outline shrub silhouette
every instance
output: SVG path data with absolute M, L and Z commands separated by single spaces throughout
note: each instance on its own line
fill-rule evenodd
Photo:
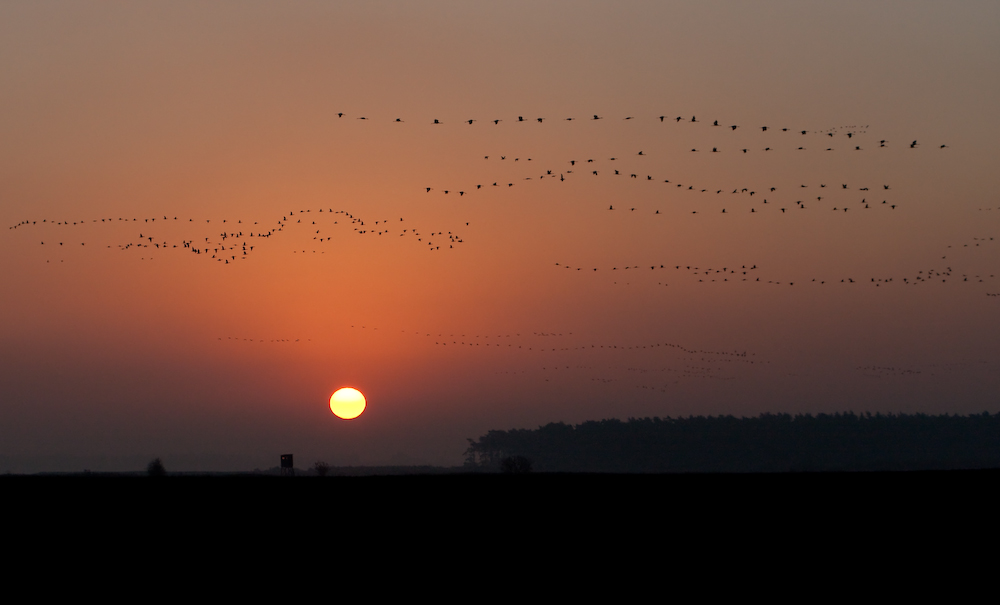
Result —
M 526 474 L 531 472 L 532 468 L 532 464 L 530 460 L 523 456 L 510 456 L 501 460 L 500 467 L 501 471 L 505 474 Z
M 317 461 L 314 465 L 314 469 L 317 475 L 321 477 L 325 477 L 329 472 L 331 467 L 323 461 Z
M 167 472 L 160 458 L 156 458 L 147 465 L 147 472 L 149 476 L 154 477 L 159 477 L 166 476 Z

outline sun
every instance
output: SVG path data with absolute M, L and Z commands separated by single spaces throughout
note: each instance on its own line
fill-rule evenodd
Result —
M 349 387 L 345 387 L 337 390 L 331 397 L 330 402 L 331 411 L 337 416 L 342 419 L 352 419 L 356 418 L 362 414 L 366 408 L 366 398 L 359 390 Z

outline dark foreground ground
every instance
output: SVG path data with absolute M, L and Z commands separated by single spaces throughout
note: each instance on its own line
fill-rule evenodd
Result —
M 536 473 L 517 475 L 471 473 L 306 477 L 231 474 L 147 476 L 122 474 L 14 475 L 0 476 L 0 490 L 8 507 L 29 516 L 44 515 L 52 505 L 62 508 L 61 518 L 114 522 L 127 519 L 151 527 L 181 519 L 195 523 L 236 520 L 301 526 L 348 527 L 368 522 L 403 523 L 412 517 L 443 522 L 505 520 L 531 525 L 575 517 L 606 521 L 608 515 L 622 515 L 624 520 L 644 517 L 717 515 L 732 520 L 754 513 L 771 519 L 832 515 L 854 518 L 922 514 L 961 509 L 970 512 L 987 503 L 992 512 L 1000 486 L 1000 469 L 977 470 L 839 473 L 701 474 L 582 474 Z
M 286 478 L 262 475 L 180 476 L 161 477 L 101 475 L 0 476 L 6 550 L 34 568 L 55 556 L 93 574 L 111 565 L 159 581 L 163 568 L 178 574 L 202 573 L 247 583 L 255 578 L 281 577 L 287 570 L 310 569 L 307 580 L 413 568 L 432 575 L 474 574 L 499 582 L 543 576 L 554 582 L 570 560 L 581 575 L 608 578 L 610 571 L 650 578 L 675 577 L 680 569 L 697 569 L 710 575 L 736 569 L 767 569 L 769 574 L 804 568 L 822 576 L 832 569 L 865 571 L 972 557 L 986 546 L 992 552 L 997 536 L 999 470 L 843 473 L 617 475 L 536 473 L 524 475 L 471 474 L 305 477 Z

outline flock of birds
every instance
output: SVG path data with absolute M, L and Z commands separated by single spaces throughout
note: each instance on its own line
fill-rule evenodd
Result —
M 619 117 L 620 121 L 647 121 L 671 124 L 696 124 L 707 125 L 725 131 L 736 131 L 741 128 L 754 130 L 764 133 L 768 132 L 775 133 L 779 132 L 803 135 L 811 134 L 828 136 L 832 138 L 838 134 L 844 134 L 850 139 L 857 135 L 866 133 L 869 125 L 859 125 L 841 126 L 824 129 L 800 129 L 785 127 L 772 127 L 765 125 L 750 127 L 743 125 L 726 123 L 719 120 L 701 120 L 694 116 L 687 118 L 683 116 L 670 117 L 666 115 L 662 115 L 649 118 L 641 119 L 634 116 Z M 593 114 L 587 118 L 567 117 L 555 120 L 544 117 L 527 118 L 518 115 L 516 119 L 493 118 L 485 121 L 499 127 L 500 123 L 540 124 L 556 121 L 566 122 L 579 121 L 594 121 L 605 120 L 604 116 Z M 450 120 L 444 120 L 437 118 L 425 118 L 422 123 L 436 126 L 452 123 L 462 124 L 472 126 L 483 121 L 477 118 Z M 916 148 L 922 145 L 917 139 L 905 145 L 910 148 Z M 399 124 L 407 122 L 399 117 L 388 121 Z M 355 120 L 372 121 L 368 116 L 356 116 Z M 879 140 L 879 147 L 886 147 L 888 140 Z M 337 112 L 338 119 L 342 119 L 347 115 L 343 112 Z M 948 148 L 947 144 L 935 144 L 940 149 Z
M 217 337 L 217 341 L 225 341 L 230 343 L 241 344 L 245 343 L 254 344 L 293 344 L 301 342 L 312 342 L 311 338 L 304 339 L 298 338 L 259 338 L 253 337 L 249 338 L 243 337 L 230 337 Z
M 491 152 L 482 155 L 485 166 L 508 177 L 472 180 L 463 185 L 423 185 L 420 196 L 437 195 L 490 201 L 488 195 L 501 190 L 516 194 L 528 183 L 617 182 L 626 188 L 599 212 L 656 216 L 669 214 L 782 215 L 817 209 L 838 216 L 892 211 L 906 207 L 889 183 L 801 182 L 754 185 L 747 183 L 701 183 L 669 173 L 663 153 L 635 148 L 625 156 L 565 157 L 549 163 L 538 158 Z M 331 207 L 290 210 L 261 223 L 240 218 L 218 220 L 161 216 L 141 218 L 93 218 L 86 220 L 22 220 L 8 228 L 13 231 L 36 230 L 38 245 L 52 251 L 46 262 L 65 259 L 73 250 L 101 248 L 127 253 L 146 260 L 165 253 L 183 252 L 223 266 L 246 261 L 265 250 L 295 254 L 326 254 L 335 239 L 356 236 L 382 240 L 408 238 L 421 249 L 433 252 L 456 250 L 466 241 L 461 232 L 438 228 L 426 231 L 401 217 L 372 219 Z M 586 342 L 572 333 L 544 332 L 504 334 L 462 334 L 412 330 L 399 333 L 418 337 L 429 346 L 467 350 L 504 350 L 526 354 L 611 353 L 640 352 L 652 360 L 662 351 L 678 355 L 676 363 L 649 368 L 635 366 L 562 364 L 540 366 L 543 373 L 608 370 L 619 375 L 648 377 L 657 373 L 671 380 L 666 383 L 640 382 L 634 388 L 662 392 L 683 379 L 734 380 L 727 369 L 741 365 L 758 366 L 770 363 L 754 353 L 692 349 L 671 342 L 633 343 Z M 874 287 L 952 283 L 992 284 L 996 273 L 957 269 L 964 260 L 957 253 L 980 248 L 995 256 L 994 238 L 986 236 L 947 246 L 939 262 L 903 275 L 883 275 L 792 278 L 769 276 L 755 263 L 735 263 L 717 266 L 667 260 L 588 266 L 555 261 L 554 268 L 630 284 L 633 279 L 666 287 L 682 278 L 685 284 L 750 283 L 790 286 L 862 283 Z M 640 122 L 695 128 L 714 137 L 714 143 L 671 151 L 719 157 L 739 157 L 776 152 L 857 152 L 887 150 L 949 149 L 948 144 L 925 144 L 918 140 L 895 142 L 870 138 L 868 125 L 851 125 L 819 130 L 745 125 L 681 116 L 658 115 L 642 119 L 632 116 L 616 118 L 621 122 Z M 581 118 L 526 117 L 458 120 L 428 119 L 422 122 L 435 128 L 448 124 L 469 128 L 478 125 L 501 126 L 606 120 L 597 114 Z M 869 365 L 856 368 L 867 377 L 920 376 L 920 369 Z M 312 338 L 219 337 L 218 342 L 263 345 L 313 342 Z M 108 244 L 107 237 L 87 230 L 102 226 L 126 226 L 130 235 Z M 659 206 L 631 201 L 637 191 L 656 191 Z M 621 382 L 622 378 L 591 375 L 590 380 L 603 383 Z M 354 116 L 358 121 L 373 121 L 367 116 Z M 1000 297 L 1000 292 L 986 292 L 988 297 Z M 338 112 L 338 119 L 353 118 Z M 392 123 L 408 122 L 396 117 Z
M 544 365 L 536 367 L 535 371 L 547 373 L 563 369 L 603 370 L 607 373 L 621 373 L 626 377 L 637 374 L 660 373 L 674 377 L 673 383 L 692 378 L 726 380 L 737 379 L 729 370 L 736 366 L 764 366 L 771 363 L 756 353 L 743 350 L 730 350 L 700 349 L 669 342 L 618 344 L 591 342 L 577 334 L 559 331 L 499 334 L 447 333 L 400 329 L 399 334 L 417 337 L 417 343 L 436 347 L 477 348 L 481 350 L 507 351 L 514 354 L 543 355 L 547 356 L 572 352 L 618 356 L 622 354 L 639 353 L 648 360 L 652 357 L 663 362 L 666 356 L 672 356 L 671 365 L 650 369 L 632 365 L 587 366 L 583 365 Z M 253 345 L 310 343 L 318 340 L 311 338 L 268 338 L 230 336 L 217 337 L 217 341 L 227 344 Z M 379 327 L 355 324 L 349 329 L 376 332 Z M 590 378 L 607 383 L 622 383 L 622 378 Z M 571 339 L 575 342 L 552 345 L 551 340 L 563 341 Z M 501 374 L 515 373 L 508 370 L 495 372 Z M 648 385 L 634 385 L 638 388 L 649 389 Z M 526 374 L 529 370 L 520 370 L 518 374 Z
M 521 177 L 519 181 L 554 179 L 564 182 L 569 175 L 583 174 L 593 176 L 610 175 L 651 182 L 663 182 L 682 190 L 706 193 L 713 191 L 718 194 L 728 191 L 727 187 L 697 185 L 672 181 L 668 178 L 624 170 L 608 164 L 606 170 L 600 160 L 588 159 L 566 159 L 562 162 L 563 168 L 548 168 L 539 173 Z M 854 151 L 864 151 L 863 146 L 854 143 L 854 137 L 867 133 L 868 125 L 850 125 L 817 130 L 806 130 L 783 127 L 778 128 L 762 125 L 750 128 L 761 134 L 779 132 L 789 134 L 826 136 L 828 140 L 840 140 L 836 137 L 846 137 Z M 455 187 L 442 187 L 426 186 L 422 189 L 427 193 L 438 192 L 444 195 L 455 194 L 461 197 L 495 187 L 508 189 L 515 186 L 515 182 L 500 179 Z M 653 122 L 683 124 L 709 124 L 695 116 L 690 117 L 661 115 L 651 118 Z M 712 120 L 710 127 L 726 131 L 735 132 L 744 126 Z M 527 118 L 519 115 L 515 120 L 509 118 L 506 122 L 543 124 L 550 119 L 543 117 Z M 755 149 L 735 147 L 731 149 L 739 154 L 746 154 L 752 151 L 768 152 L 776 149 L 765 143 L 763 148 Z M 691 153 L 704 152 L 723 155 L 728 149 L 714 146 L 709 149 L 690 148 Z M 481 121 L 475 118 L 448 121 L 472 126 Z M 748 193 L 751 198 L 756 192 L 746 187 L 737 187 L 733 192 Z M 914 149 L 923 146 L 917 139 L 905 144 L 905 148 Z M 438 118 L 430 118 L 425 123 L 437 126 L 447 122 Z M 867 202 L 867 198 L 862 198 L 860 207 L 867 209 L 878 201 Z M 833 211 L 846 212 L 850 209 L 848 205 L 832 206 Z M 877 148 L 882 149 L 890 145 L 889 141 L 880 139 Z M 796 208 L 806 209 L 805 200 L 795 200 Z M 506 119 L 495 118 L 486 121 L 497 126 Z M 593 114 L 588 121 L 604 120 L 603 116 Z M 792 144 L 797 151 L 806 151 L 808 147 Z M 896 205 L 883 200 L 880 205 L 887 205 L 891 209 L 895 209 Z M 619 119 L 623 121 L 639 120 L 633 116 L 626 116 Z M 938 149 L 948 149 L 948 144 L 935 144 Z M 496 154 L 483 156 L 486 160 L 498 158 Z M 566 117 L 561 121 L 578 121 L 576 117 Z M 642 150 L 638 150 L 635 156 L 649 156 Z M 521 161 L 521 157 L 511 157 L 512 164 Z M 759 213 L 758 207 L 751 207 L 749 213 Z M 394 118 L 393 123 L 405 123 L 402 118 Z M 357 120 L 371 120 L 366 116 L 356 116 Z M 508 160 L 508 155 L 499 155 L 500 161 Z M 816 198 L 817 204 L 825 198 L 819 194 Z M 823 151 L 834 151 L 835 147 L 824 147 Z M 337 116 L 342 119 L 346 114 L 338 111 Z M 533 158 L 525 157 L 525 163 L 532 162 Z M 608 161 L 613 162 L 622 158 L 612 157 Z M 727 213 L 726 207 L 722 207 L 720 213 Z M 781 207 L 780 212 L 784 213 L 789 208 Z M 691 214 L 697 214 L 699 210 L 692 210 Z M 615 210 L 613 203 L 608 210 Z M 659 208 L 653 214 L 660 214 Z M 775 188 L 771 186 L 770 191 L 774 192 Z M 762 204 L 769 203 L 764 199 Z M 860 189 L 867 191 L 867 187 Z
M 242 221 L 221 221 L 222 230 L 199 238 L 173 240 L 157 235 L 158 228 L 171 221 L 165 214 L 157 226 L 157 217 L 139 219 L 111 218 L 72 221 L 26 220 L 13 225 L 9 229 L 22 229 L 29 226 L 74 226 L 101 223 L 139 223 L 141 227 L 130 241 L 104 246 L 122 251 L 140 252 L 142 261 L 158 252 L 177 250 L 187 251 L 225 265 L 248 259 L 263 243 L 293 227 L 305 226 L 314 246 L 293 249 L 292 253 L 325 253 L 323 244 L 331 241 L 336 228 L 349 226 L 355 235 L 412 237 L 428 251 L 453 250 L 465 240 L 458 233 L 442 230 L 421 231 L 408 225 L 404 219 L 367 221 L 346 211 L 320 208 L 312 215 L 312 208 L 286 212 L 268 228 Z M 896 209 L 898 204 L 887 199 L 872 199 L 878 193 L 886 196 L 892 189 L 889 185 L 852 187 L 847 184 L 801 183 L 791 188 L 792 194 L 785 203 L 773 203 L 780 194 L 777 184 L 757 189 L 751 186 L 708 187 L 682 183 L 640 172 L 632 172 L 589 158 L 584 160 L 567 159 L 568 167 L 562 170 L 548 169 L 538 176 L 523 176 L 523 180 L 557 179 L 562 182 L 576 173 L 578 164 L 582 174 L 597 176 L 604 174 L 644 182 L 661 182 L 685 192 L 706 193 L 733 199 L 715 209 L 723 215 L 740 211 L 751 215 L 769 209 L 783 214 L 790 210 L 825 207 L 844 214 L 852 209 L 866 210 L 874 208 Z M 809 278 L 805 283 L 873 284 L 877 287 L 889 284 L 917 285 L 934 281 L 946 282 L 953 277 L 962 282 L 974 281 L 981 283 L 994 278 L 994 274 L 957 273 L 951 266 L 926 268 L 906 277 L 870 276 L 866 279 L 849 276 L 837 278 Z M 684 269 L 700 283 L 745 281 L 794 286 L 797 282 L 792 279 L 763 279 L 752 274 L 757 266 L 742 264 L 739 269 L 705 269 L 684 264 Z M 762 136 L 784 133 L 800 136 L 813 135 L 828 139 L 845 138 L 852 142 L 868 131 L 868 125 L 851 125 L 819 130 L 806 130 L 763 126 L 752 128 Z M 693 117 L 659 115 L 652 118 L 653 123 L 698 124 L 722 131 L 734 132 L 744 127 L 737 124 L 727 124 L 717 120 L 703 121 Z M 574 266 L 556 262 L 554 266 L 564 269 L 596 273 L 604 271 L 614 272 L 644 269 L 647 265 L 634 264 L 617 267 Z M 461 197 L 486 188 L 501 187 L 501 180 L 464 189 L 424 187 L 425 193 L 439 191 L 445 195 L 456 193 Z M 57 233 L 54 239 L 40 240 L 40 245 L 63 248 L 67 243 L 62 236 L 69 234 Z M 651 271 L 671 268 L 680 272 L 682 265 L 668 262 L 659 262 L 648 265 Z M 543 117 L 529 118 L 519 116 L 506 122 L 542 124 L 549 120 Z M 611 203 L 608 211 L 635 212 L 637 207 Z M 496 161 L 518 164 L 523 158 L 500 155 Z M 639 149 L 634 155 L 645 161 L 649 154 Z M 921 145 L 916 139 L 905 146 L 913 150 Z M 468 126 L 476 125 L 478 118 L 460 121 Z M 431 118 L 430 125 L 442 125 L 444 120 Z M 489 121 L 498 127 L 505 119 L 495 118 Z M 593 121 L 605 119 L 596 113 L 587 119 Z M 880 140 L 877 147 L 886 148 L 888 141 Z M 624 116 L 621 121 L 639 120 L 633 116 Z M 74 242 L 68 245 L 86 246 L 86 241 Z M 660 208 L 649 210 L 654 215 L 661 215 Z M 607 162 L 620 162 L 621 158 L 611 157 Z M 718 147 L 712 147 L 711 153 L 722 153 Z M 357 116 L 357 120 L 369 120 L 368 116 Z M 523 159 L 525 165 L 534 160 L 528 157 Z M 658 285 L 669 286 L 669 282 L 659 281 Z M 514 187 L 514 182 L 507 182 L 506 188 Z M 400 123 L 405 121 L 397 117 L 393 122 Z M 742 148 L 738 152 L 747 153 L 750 149 Z M 862 150 L 861 145 L 854 145 L 855 150 Z M 690 210 L 691 214 L 698 214 L 700 210 Z M 576 121 L 577 117 L 563 120 Z M 336 216 L 332 223 L 327 219 Z M 346 114 L 338 113 L 340 119 Z
M 772 363 L 757 353 L 740 350 L 723 350 L 694 348 L 671 342 L 623 343 L 617 344 L 595 341 L 571 332 L 545 332 L 493 334 L 449 333 L 412 330 L 400 330 L 400 334 L 411 335 L 436 347 L 451 347 L 460 353 L 470 350 L 496 351 L 522 355 L 564 358 L 569 354 L 606 357 L 610 355 L 617 360 L 621 355 L 636 354 L 647 361 L 669 361 L 672 365 L 661 365 L 653 370 L 633 365 L 624 366 L 612 364 L 608 366 L 547 364 L 534 368 L 543 375 L 562 370 L 584 370 L 590 374 L 595 370 L 602 370 L 606 376 L 598 378 L 591 375 L 589 380 L 620 385 L 625 381 L 637 388 L 651 390 L 661 390 L 669 385 L 654 386 L 634 383 L 634 376 L 658 372 L 672 377 L 672 385 L 686 379 L 736 380 L 738 376 L 731 371 L 738 366 L 759 368 Z M 351 329 L 375 331 L 379 328 L 352 324 Z M 513 371 L 501 370 L 495 374 L 527 374 L 528 370 Z M 573 340 L 555 345 L 545 340 Z M 617 373 L 619 378 L 609 377 Z
M 157 218 L 106 218 L 74 221 L 24 220 L 10 226 L 11 230 L 33 227 L 107 225 L 136 223 L 135 236 L 133 240 L 114 245 L 104 244 L 107 249 L 148 253 L 151 259 L 153 252 L 165 252 L 175 250 L 186 251 L 226 265 L 241 260 L 247 260 L 252 253 L 271 238 L 293 227 L 305 226 L 313 241 L 320 244 L 331 241 L 333 226 L 353 227 L 351 233 L 355 235 L 379 236 L 392 234 L 414 238 L 431 251 L 441 250 L 444 244 L 450 249 L 465 241 L 452 231 L 431 231 L 427 233 L 411 227 L 400 228 L 398 224 L 405 222 L 401 216 L 397 222 L 384 219 L 366 222 L 348 211 L 318 208 L 315 216 L 302 217 L 312 213 L 312 209 L 298 210 L 298 219 L 294 210 L 285 214 L 268 228 L 260 225 L 258 221 L 244 223 L 243 219 L 217 221 L 217 225 L 224 225 L 221 231 L 205 237 L 169 241 L 159 234 L 164 224 L 185 222 L 177 217 L 162 216 L 158 227 Z M 39 240 L 40 246 L 65 247 L 68 234 L 59 230 L 53 238 Z M 338 219 L 324 221 L 319 214 L 326 216 L 339 215 Z M 196 220 L 189 218 L 186 222 L 193 224 Z M 313 230 L 318 219 L 320 228 Z M 205 219 L 205 224 L 211 224 L 211 219 Z M 86 242 L 80 241 L 79 246 L 85 246 Z M 300 252 L 296 248 L 292 253 Z
M 48 225 L 60 227 L 123 223 L 142 223 L 135 240 L 118 244 L 115 248 L 121 251 L 164 252 L 175 250 L 187 251 L 224 264 L 247 259 L 262 242 L 290 228 L 304 226 L 316 243 L 330 242 L 334 236 L 331 231 L 334 226 L 350 226 L 354 235 L 411 237 L 431 251 L 440 250 L 443 244 L 450 250 L 465 241 L 461 236 L 450 231 L 423 231 L 401 225 L 403 217 L 397 221 L 386 219 L 366 222 L 346 211 L 319 208 L 313 216 L 311 208 L 287 212 L 270 228 L 262 228 L 256 223 L 221 220 L 218 224 L 226 226 L 214 238 L 206 237 L 200 242 L 193 239 L 169 240 L 154 235 L 158 218 L 162 223 L 179 221 L 178 217 L 125 218 L 110 218 L 70 221 L 24 220 L 9 229 Z M 918 270 L 907 276 L 881 276 L 825 278 L 815 277 L 804 280 L 784 279 L 765 279 L 755 276 L 756 264 L 744 264 L 715 268 L 662 262 L 645 265 L 638 264 L 606 267 L 583 267 L 555 262 L 554 267 L 591 273 L 648 270 L 655 273 L 665 270 L 683 271 L 692 277 L 691 283 L 750 282 L 778 285 L 812 284 L 823 285 L 828 283 L 859 284 L 865 283 L 878 287 L 891 284 L 914 286 L 929 283 L 967 283 L 986 283 L 996 278 L 996 274 L 959 272 L 949 265 Z M 969 242 L 961 244 L 961 248 L 978 248 L 994 242 L 994 237 L 975 237 Z M 66 243 L 58 237 L 54 240 L 38 242 L 43 246 L 63 247 Z M 329 217 L 338 216 L 333 221 L 323 221 L 319 214 Z M 668 286 L 669 282 L 659 281 L 658 285 Z M 940 258 L 947 260 L 947 253 Z M 190 217 L 187 222 L 195 223 Z
M 962 372 L 972 372 L 982 370 L 989 370 L 997 364 L 984 360 L 966 361 L 947 363 L 930 363 L 919 366 L 896 366 L 868 365 L 858 366 L 854 369 L 865 377 L 882 379 L 887 378 L 932 376 Z
M 753 272 L 758 270 L 757 264 L 742 264 L 738 268 L 725 266 L 720 269 L 706 268 L 688 265 L 671 265 L 662 264 L 614 266 L 609 271 L 625 271 L 631 269 L 633 277 L 638 272 L 644 272 L 647 268 L 655 274 L 665 270 L 683 271 L 698 280 L 690 279 L 690 283 L 747 282 L 765 284 L 794 286 L 796 283 L 822 285 L 829 283 L 854 284 L 866 284 L 876 287 L 888 285 L 917 286 L 930 283 L 989 283 L 997 277 L 995 273 L 964 273 L 956 271 L 949 265 L 918 270 L 905 277 L 891 276 L 871 276 L 867 278 L 844 277 L 835 279 L 813 278 L 802 280 L 768 280 L 753 276 Z M 995 241 L 995 237 L 973 237 L 970 241 L 959 245 L 960 249 L 981 248 Z M 601 271 L 598 267 L 576 267 L 555 262 L 557 268 L 593 273 Z M 657 285 L 669 286 L 669 283 L 657 282 Z M 945 248 L 957 250 L 953 244 Z M 997 294 L 987 292 L 986 296 L 996 296 Z M 944 254 L 940 260 L 947 260 L 948 256 Z
M 780 189 L 776 186 L 770 186 L 759 190 L 751 186 L 738 185 L 729 192 L 729 186 L 706 186 L 677 182 L 665 177 L 662 182 L 684 193 L 707 193 L 722 197 L 713 211 L 731 214 L 738 211 L 753 214 L 769 210 L 783 214 L 792 209 L 825 208 L 837 212 L 847 212 L 852 208 L 864 210 L 878 208 L 896 209 L 898 204 L 885 197 L 879 201 L 873 197 L 876 192 L 883 193 L 890 190 L 889 184 L 878 187 L 857 187 L 858 194 L 849 197 L 842 194 L 844 190 L 855 191 L 844 182 L 838 187 L 820 183 L 816 185 L 815 195 L 802 191 L 811 185 L 801 184 L 793 189 L 796 194 L 776 203 L 773 195 Z M 613 168 L 603 173 L 599 166 L 591 166 L 586 169 L 590 175 L 596 177 L 602 174 L 648 183 L 661 183 L 660 176 Z M 432 187 L 424 187 L 423 191 L 427 193 L 440 191 L 444 196 L 456 192 L 460 198 L 471 193 L 495 187 L 506 189 L 514 187 L 515 183 L 511 182 L 501 185 L 502 181 L 495 181 L 491 184 L 478 184 L 467 189 L 436 189 Z M 547 169 L 543 175 L 523 177 L 524 181 L 555 179 L 564 182 L 575 173 L 570 169 L 555 175 L 555 169 Z M 635 212 L 637 207 L 619 204 L 618 211 Z M 648 209 L 653 215 L 659 215 L 666 207 Z M 675 198 L 674 200 L 664 199 L 662 204 L 667 204 L 671 201 L 686 202 L 690 200 Z M 690 214 L 705 213 L 705 209 L 693 209 Z M 699 202 L 707 202 L 712 196 L 695 200 Z M 608 211 L 616 211 L 613 203 L 608 206 Z M 824 199 L 833 205 L 820 206 Z M 589 158 L 586 163 L 591 164 L 599 161 Z M 567 160 L 574 167 L 578 160 Z M 616 161 L 620 158 L 612 157 L 608 161 Z M 772 197 L 770 206 L 766 195 Z M 733 206 L 744 203 L 745 207 Z M 503 162 L 507 156 L 500 156 Z M 641 150 L 637 155 L 645 155 Z
M 661 349 L 677 351 L 692 356 L 709 356 L 715 359 L 725 359 L 731 362 L 751 365 L 767 363 L 757 353 L 740 350 L 726 351 L 722 350 L 690 348 L 676 343 L 665 342 L 628 344 L 620 343 L 583 342 L 581 336 L 576 334 L 576 343 L 553 346 L 549 343 L 539 343 L 536 339 L 567 339 L 574 336 L 574 332 L 545 332 L 493 334 L 477 334 L 449 333 L 415 330 L 399 330 L 401 334 L 427 339 L 428 344 L 433 339 L 433 346 L 477 347 L 518 350 L 524 352 L 550 353 L 554 352 L 585 351 L 596 352 L 601 351 L 620 352 Z M 366 330 L 377 331 L 378 327 L 354 324 L 349 327 L 353 330 Z

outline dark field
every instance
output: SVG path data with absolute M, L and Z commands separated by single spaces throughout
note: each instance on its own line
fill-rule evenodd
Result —
M 293 564 L 321 574 L 376 575 L 382 571 L 414 568 L 431 572 L 473 574 L 500 582 L 509 572 L 520 578 L 551 574 L 567 561 L 602 573 L 657 574 L 689 568 L 779 570 L 883 566 L 909 560 L 918 563 L 954 556 L 969 557 L 978 543 L 992 540 L 995 496 L 1000 470 L 845 473 L 705 474 L 632 475 L 535 473 L 523 475 L 471 474 L 300 477 L 248 476 L 0 476 L 8 528 L 23 528 L 7 546 L 36 561 L 54 550 L 96 572 L 103 564 L 91 554 L 96 545 L 115 548 L 113 558 L 135 573 L 156 572 L 165 561 L 174 571 L 188 565 L 224 570 L 238 578 L 259 567 L 267 571 Z
M 553 514 L 676 513 L 700 515 L 719 510 L 736 517 L 756 512 L 773 517 L 831 513 L 865 516 L 930 510 L 942 502 L 949 507 L 965 503 L 972 507 L 992 501 L 1000 479 L 1000 469 L 891 472 L 640 474 L 533 473 L 524 475 L 446 472 L 440 474 L 297 477 L 240 474 L 174 475 L 161 478 L 121 474 L 0 476 L 0 488 L 8 497 L 8 504 L 32 515 L 34 507 L 57 504 L 84 511 L 105 519 L 145 517 L 149 524 L 174 517 L 223 519 L 229 516 L 261 515 L 278 523 L 283 518 L 294 525 L 323 521 L 336 525 L 338 516 L 388 514 L 394 519 L 417 513 L 439 520 L 519 518 L 540 519 Z

